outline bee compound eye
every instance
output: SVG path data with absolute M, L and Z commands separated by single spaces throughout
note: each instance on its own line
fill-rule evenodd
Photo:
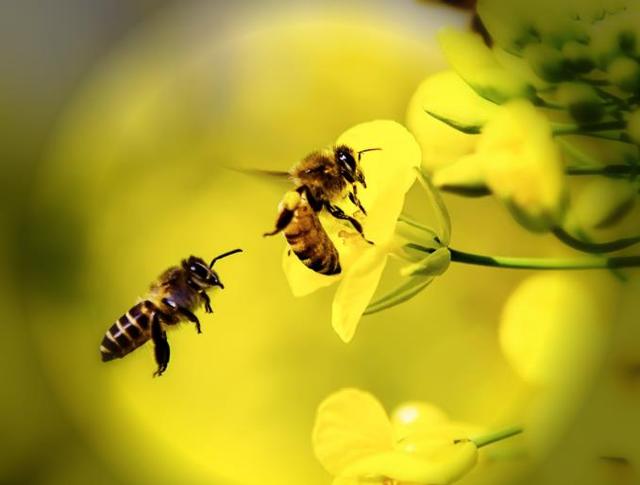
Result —
M 209 272 L 207 268 L 200 264 L 196 263 L 196 264 L 191 265 L 189 269 L 191 273 L 198 277 L 199 278 L 204 280 L 208 278 Z

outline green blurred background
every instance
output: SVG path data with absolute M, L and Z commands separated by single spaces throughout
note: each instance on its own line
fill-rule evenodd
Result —
M 492 427 L 525 420 L 534 395 L 508 364 L 498 345 L 498 326 L 503 305 L 513 288 L 530 273 L 454 266 L 427 291 L 405 305 L 364 319 L 352 344 L 344 345 L 330 328 L 331 288 L 302 299 L 292 298 L 281 269 L 282 239 L 259 236 L 272 226 L 282 187 L 230 171 L 225 166 L 285 169 L 312 149 L 330 144 L 342 131 L 359 122 L 380 118 L 404 120 L 407 103 L 422 78 L 444 66 L 433 36 L 440 25 L 466 25 L 468 19 L 460 12 L 408 0 L 267 2 L 76 1 L 12 2 L 1 6 L 3 68 L 0 90 L 3 183 L 0 246 L 5 270 L 0 281 L 3 312 L 0 420 L 0 482 L 16 484 L 132 483 L 327 484 L 331 479 L 314 459 L 309 439 L 317 403 L 343 386 L 358 386 L 375 393 L 389 409 L 407 400 L 429 400 L 457 419 Z M 218 264 L 225 291 L 213 295 L 214 316 L 202 314 L 203 335 L 188 326 L 169 335 L 173 355 L 167 374 L 152 380 L 153 356 L 149 344 L 120 361 L 102 364 L 97 350 L 104 331 L 144 293 L 149 283 L 164 269 L 192 253 L 207 258 L 239 246 L 247 252 Z M 601 423 L 597 409 L 608 409 L 610 402 L 589 404 L 599 385 L 593 382 L 586 391 L 560 396 L 547 425 L 560 435 L 536 472 L 517 457 L 475 471 L 462 482 L 589 483 L 595 474 L 581 466 L 579 449 L 603 436 L 584 425 Z M 454 246 L 479 252 L 528 256 L 557 256 L 568 252 L 549 238 L 525 233 L 493 199 L 466 200 L 447 198 L 454 221 Z M 410 215 L 431 222 L 425 196 L 417 191 L 409 196 Z M 390 264 L 382 284 L 389 288 L 396 280 L 397 267 Z M 607 283 L 610 274 L 584 277 L 595 288 Z M 563 482 L 563 472 L 574 478 L 584 470 L 583 481 Z

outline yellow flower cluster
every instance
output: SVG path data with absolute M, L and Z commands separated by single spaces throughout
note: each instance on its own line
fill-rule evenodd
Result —
M 553 138 L 550 121 L 527 99 L 530 95 L 529 84 L 510 73 L 498 64 L 491 50 L 485 46 L 479 35 L 448 30 L 441 34 L 443 47 L 456 71 L 446 71 L 426 80 L 414 96 L 408 111 L 408 125 L 417 135 L 423 151 L 423 165 L 433 173 L 433 182 L 439 188 L 468 195 L 481 194 L 488 190 L 498 197 L 512 213 L 517 220 L 530 230 L 541 231 L 549 230 L 561 222 L 567 194 L 563 160 L 559 148 Z M 443 99 L 456 100 L 443 110 Z M 501 106 L 493 102 L 506 102 Z

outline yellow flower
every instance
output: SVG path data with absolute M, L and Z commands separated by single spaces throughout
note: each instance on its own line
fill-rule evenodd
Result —
M 443 413 L 433 405 L 418 403 L 410 403 L 399 408 L 390 419 L 377 399 L 370 394 L 356 389 L 344 389 L 333 394 L 319 405 L 312 437 L 312 442 L 316 456 L 323 466 L 335 477 L 334 485 L 353 485 L 361 483 L 380 484 L 426 484 L 435 485 L 452 483 L 468 472 L 476 464 L 478 453 L 476 445 L 467 439 L 471 428 L 449 423 Z
M 516 220 L 529 229 L 535 231 L 549 230 L 561 221 L 566 203 L 566 185 L 564 167 L 559 148 L 553 139 L 550 124 L 546 118 L 536 110 L 532 104 L 523 100 L 514 100 L 500 107 L 482 130 L 475 153 L 463 157 L 442 172 L 438 173 L 434 176 L 434 185 L 443 187 L 452 177 L 451 172 L 478 171 L 490 190 L 509 208 Z
M 526 434 L 525 439 L 527 449 L 533 459 L 546 459 L 551 449 L 555 449 L 568 431 L 593 391 L 597 374 L 607 375 L 606 365 L 613 361 L 610 357 L 614 315 L 618 315 L 620 287 L 612 283 L 610 275 L 580 275 L 555 272 L 535 275 L 524 280 L 509 297 L 502 312 L 499 333 L 500 346 L 507 361 L 524 382 L 533 390 L 525 419 Z M 615 389 L 620 389 L 619 383 L 616 381 Z
M 553 140 L 550 123 L 528 101 L 518 100 L 505 104 L 484 128 L 479 142 L 476 156 L 480 159 L 488 186 L 510 209 L 518 221 L 531 230 L 547 230 L 560 221 L 564 209 L 566 194 L 564 167 L 559 148 Z
M 471 126 L 481 126 L 489 119 L 496 108 L 494 104 L 478 96 L 455 71 L 444 71 L 430 76 L 422 82 L 411 99 L 407 112 L 407 126 L 416 137 L 421 147 L 423 167 L 431 172 L 451 163 L 463 155 L 472 153 L 476 145 L 478 136 L 464 133 L 427 114 L 430 113 L 442 119 L 453 120 L 462 125 Z
M 341 280 L 335 295 L 332 310 L 332 325 L 342 340 L 348 342 L 352 339 L 359 321 L 377 286 L 389 253 L 393 250 L 396 222 L 402 210 L 406 193 L 417 178 L 415 168 L 420 166 L 421 153 L 419 146 L 412 135 L 402 126 L 394 121 L 378 120 L 357 125 L 348 130 L 339 137 L 335 144 L 344 144 L 357 151 L 369 148 L 381 148 L 381 150 L 369 152 L 360 160 L 367 184 L 367 188 L 358 192 L 359 197 L 367 212 L 366 217 L 356 212 L 349 200 L 337 203 L 344 211 L 360 218 L 365 236 L 375 244 L 369 245 L 349 226 L 324 212 L 320 213 L 321 222 L 338 251 L 343 272 L 334 276 L 325 276 L 312 271 L 285 250 L 283 262 L 284 271 L 294 296 L 302 296 Z
M 595 286 L 587 282 L 584 275 L 577 276 L 559 273 L 545 273 L 528 278 L 521 283 L 509 298 L 503 310 L 499 337 L 502 349 L 507 360 L 525 381 L 540 386 L 559 385 L 565 387 L 569 384 L 573 386 L 589 378 L 602 360 L 607 339 L 606 322 L 606 308 L 608 292 L 605 277 Z

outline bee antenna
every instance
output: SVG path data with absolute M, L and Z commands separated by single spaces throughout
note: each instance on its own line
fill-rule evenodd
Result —
M 238 248 L 224 253 L 212 259 L 211 263 L 210 263 L 209 267 L 212 268 L 215 262 L 228 256 L 241 252 L 243 252 L 243 250 Z
M 366 148 L 368 149 L 364 149 L 357 152 L 358 154 L 358 161 L 360 161 L 361 157 L 362 154 L 367 152 L 374 151 L 379 151 L 383 149 L 381 148 Z

